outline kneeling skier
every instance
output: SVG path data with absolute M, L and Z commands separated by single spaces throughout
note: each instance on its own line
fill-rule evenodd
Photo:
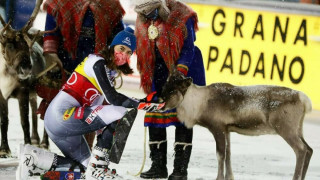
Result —
M 116 172 L 109 169 L 110 150 L 112 146 L 113 136 L 119 119 L 131 119 L 136 117 L 137 112 L 136 108 L 150 111 L 161 108 L 164 104 L 147 102 L 146 98 L 139 100 L 128 97 L 116 91 L 114 85 L 115 78 L 120 72 L 126 75 L 133 73 L 128 62 L 136 47 L 136 39 L 131 28 L 127 27 L 126 29 L 118 33 L 113 40 L 109 48 L 107 46 L 98 54 L 91 54 L 80 63 L 57 95 L 50 104 L 46 112 L 44 122 L 46 130 L 50 138 L 54 142 L 64 155 L 64 157 L 56 154 L 30 145 L 26 145 L 22 154 L 17 173 L 17 179 L 28 179 L 28 174 L 35 170 L 39 170 L 43 173 L 46 171 L 62 167 L 72 167 L 75 163 L 86 168 L 85 179 L 89 180 L 94 179 L 100 179 L 113 178 L 117 176 Z M 91 153 L 87 143 L 83 135 L 95 131 L 99 132 L 97 138 L 97 143 Z M 126 108 L 135 108 L 128 112 Z

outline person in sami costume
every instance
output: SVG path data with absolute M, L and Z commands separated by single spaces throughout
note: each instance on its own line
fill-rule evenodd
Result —
M 196 39 L 195 33 L 198 29 L 197 22 L 198 24 L 197 14 L 189 7 L 184 3 L 174 0 L 136 0 L 135 10 L 138 14 L 136 22 L 135 32 L 137 39 L 137 49 L 138 69 L 141 75 L 141 85 L 146 95 L 155 90 L 160 97 L 162 89 L 171 70 L 175 68 L 186 76 L 193 78 L 193 82 L 198 85 L 205 85 L 205 74 L 202 56 L 200 50 L 193 44 Z M 169 176 L 169 180 L 183 180 L 187 179 L 187 170 L 192 148 L 192 144 L 193 130 L 186 127 L 177 120 L 176 110 L 164 112 L 163 113 L 155 112 L 148 112 L 145 114 L 144 125 L 148 127 L 149 131 L 149 139 L 150 155 L 152 162 L 151 168 L 148 171 L 141 173 L 140 177 L 148 179 L 153 178 L 168 178 L 167 163 L 167 146 L 166 127 L 172 125 L 176 126 L 174 147 L 175 151 L 174 168 L 173 173 Z

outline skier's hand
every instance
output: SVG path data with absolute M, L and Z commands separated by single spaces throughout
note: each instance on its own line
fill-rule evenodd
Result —
M 157 96 L 157 92 L 155 91 L 146 96 L 145 98 L 141 99 L 139 105 L 138 104 L 138 109 L 143 110 L 150 112 L 160 112 L 163 107 L 164 107 L 165 103 L 160 100 Z
M 148 102 L 150 103 L 146 102 L 140 102 L 138 106 L 139 111 L 140 110 L 144 110 L 150 112 L 161 112 L 162 108 L 164 107 L 165 103 L 154 103 Z

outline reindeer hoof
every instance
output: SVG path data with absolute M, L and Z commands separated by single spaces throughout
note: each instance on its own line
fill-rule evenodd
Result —
M 234 178 L 233 174 L 229 175 L 228 174 L 225 176 L 225 180 L 234 180 Z
M 8 158 L 12 157 L 10 149 L 2 149 L 1 147 L 0 152 L 0 158 Z
M 40 148 L 45 149 L 47 149 L 48 151 L 49 147 L 49 143 L 41 143 L 40 146 Z
M 38 135 L 32 135 L 31 140 L 31 144 L 39 147 L 40 141 L 40 139 Z
M 31 145 L 33 145 L 37 147 L 40 147 L 40 139 L 35 138 L 31 138 Z
M 35 139 L 31 139 L 31 145 L 33 145 L 39 147 L 40 142 L 38 141 L 40 140 Z

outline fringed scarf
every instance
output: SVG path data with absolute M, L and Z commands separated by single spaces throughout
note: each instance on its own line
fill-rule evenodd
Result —
M 120 3 L 119 0 L 47 0 L 44 5 L 44 9 L 46 9 L 48 13 L 55 17 L 56 17 L 56 23 L 58 24 L 62 34 L 64 38 L 64 46 L 67 51 L 71 53 L 73 58 L 75 58 L 78 40 L 80 35 L 82 24 L 83 19 L 86 12 L 89 7 L 94 15 L 95 27 L 95 53 L 98 53 L 105 46 L 107 41 L 107 37 L 110 37 L 112 30 L 124 16 L 125 12 Z
M 186 26 L 185 25 L 187 20 L 192 17 L 194 21 L 194 29 L 198 30 L 197 22 L 198 22 L 197 16 L 195 12 L 190 8 L 186 5 L 182 3 L 175 0 L 169 0 L 168 6 L 170 10 L 170 14 L 166 21 L 163 21 L 159 19 L 155 21 L 153 25 L 156 26 L 159 32 L 159 36 L 154 40 L 149 40 L 148 35 L 148 28 L 152 22 L 143 18 L 143 16 L 138 16 L 136 22 L 136 28 L 135 33 L 137 37 L 137 67 L 140 73 L 141 79 L 141 86 L 146 94 L 151 93 L 152 80 L 155 63 L 155 46 L 159 49 L 160 53 L 164 60 L 169 70 L 174 66 L 175 66 L 184 43 L 184 39 L 186 38 L 187 34 Z

